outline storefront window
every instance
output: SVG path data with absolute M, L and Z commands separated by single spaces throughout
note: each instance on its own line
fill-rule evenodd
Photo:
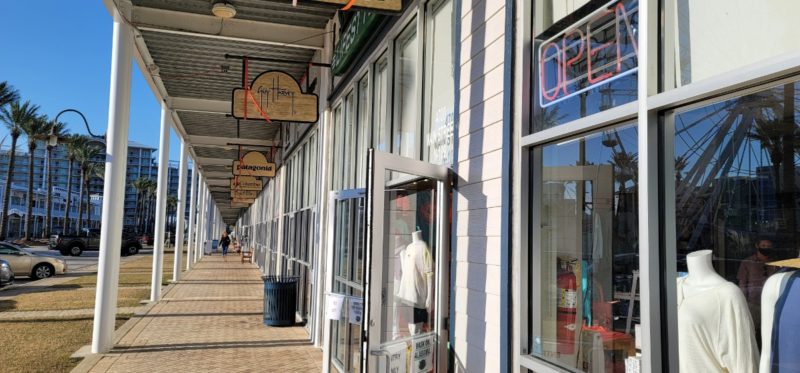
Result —
M 428 15 L 426 22 L 426 66 L 424 107 L 425 113 L 425 127 L 423 131 L 425 147 L 425 159 L 433 164 L 451 165 L 453 160 L 454 101 L 453 56 L 453 8 L 452 1 L 447 0 L 427 3 Z
M 333 190 L 339 190 L 343 188 L 343 172 L 344 156 L 343 156 L 346 131 L 342 130 L 342 110 L 341 105 L 335 108 L 333 112 L 333 129 L 332 134 L 333 150 L 333 154 L 331 158 L 333 172 L 331 176 L 332 186 Z
M 536 0 L 534 4 L 534 20 L 535 34 L 533 88 L 534 111 L 532 132 L 540 131 L 637 100 L 638 44 L 638 0 L 615 0 L 598 7 L 596 2 L 581 1 L 569 2 L 549 0 Z
M 356 155 L 356 131 L 357 133 L 356 100 L 355 93 L 351 92 L 345 99 L 346 114 L 345 112 L 346 121 L 345 136 L 346 136 L 343 160 L 344 166 L 343 176 L 344 180 L 342 185 L 343 189 L 348 189 L 354 187 L 355 169 L 356 165 L 355 161 Z
M 800 2 L 775 0 L 750 1 L 710 0 L 670 0 L 665 2 L 666 28 L 675 45 L 665 45 L 664 55 L 668 58 L 665 73 L 665 85 L 667 89 L 681 86 L 759 62 L 764 63 L 776 57 L 798 51 L 797 39 L 800 39 L 800 27 L 797 27 L 796 15 L 800 13 Z
M 408 158 L 419 159 L 419 112 L 420 92 L 418 88 L 418 39 L 416 29 L 416 22 L 411 22 L 396 40 L 395 61 L 395 81 L 396 103 L 393 142 L 392 152 Z
M 775 309 L 775 302 L 762 294 L 765 283 L 781 268 L 769 263 L 798 256 L 800 221 L 797 199 L 800 189 L 798 168 L 800 84 L 791 81 L 753 93 L 714 103 L 665 113 L 666 132 L 674 144 L 675 247 L 677 258 L 677 322 L 680 371 L 754 371 L 767 341 L 774 347 L 772 323 L 763 324 L 766 316 L 762 308 Z M 763 351 L 769 363 L 770 350 Z M 675 274 L 665 280 L 675 282 Z M 773 320 L 771 312 L 766 320 Z
M 625 359 L 635 356 L 634 329 L 639 322 L 638 255 L 638 208 L 637 133 L 634 125 L 627 125 L 534 148 L 534 161 L 533 209 L 535 216 L 531 236 L 534 241 L 531 262 L 531 284 L 530 289 L 532 328 L 530 335 L 533 355 L 565 368 L 587 372 L 625 372 Z

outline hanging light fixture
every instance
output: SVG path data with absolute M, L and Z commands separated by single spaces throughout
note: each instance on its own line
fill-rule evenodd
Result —
M 212 13 L 216 16 L 224 19 L 233 18 L 236 14 L 236 10 L 234 6 L 224 1 L 213 3 L 212 9 Z

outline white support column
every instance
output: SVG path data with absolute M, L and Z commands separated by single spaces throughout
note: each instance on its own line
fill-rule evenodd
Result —
M 200 254 L 202 251 L 202 244 L 201 246 L 202 239 L 203 221 L 204 223 L 202 212 L 205 207 L 205 203 L 204 194 L 205 184 L 202 177 L 198 174 L 198 182 L 197 203 L 198 207 L 196 213 L 196 227 L 194 247 L 194 254 L 193 261 L 196 262 L 200 260 Z
M 185 214 L 186 206 L 186 183 L 188 162 L 187 161 L 187 148 L 186 139 L 181 139 L 181 145 L 179 169 L 178 200 L 176 214 L 175 250 L 174 266 L 173 271 L 173 282 L 179 281 L 181 276 L 183 251 L 184 231 Z M 189 262 L 187 252 L 187 263 Z
M 196 202 L 197 192 L 196 190 L 198 185 L 197 180 L 197 168 L 196 161 L 193 161 L 192 177 L 190 189 L 190 209 L 187 236 L 187 252 L 186 269 L 187 271 L 191 269 L 194 261 L 194 242 L 196 226 L 194 223 L 196 219 Z
M 122 22 L 120 15 L 114 14 L 109 106 L 104 181 L 104 196 L 123 196 L 125 192 L 126 180 L 127 146 L 129 123 L 133 36 L 131 28 L 128 24 Z M 111 198 L 103 198 L 102 215 L 104 223 L 101 227 L 95 307 L 91 349 L 91 353 L 106 353 L 113 347 L 113 333 L 115 329 L 117 296 L 119 276 L 120 253 L 124 206 L 118 200 Z
M 166 212 L 169 164 L 169 151 L 170 129 L 168 108 L 162 102 L 161 117 L 159 155 L 156 200 L 155 223 L 152 276 L 151 287 L 151 301 L 158 301 L 161 297 L 161 287 L 163 268 L 163 264 L 165 233 Z
M 202 208 L 199 213 L 199 218 L 202 223 L 200 226 L 199 237 L 199 243 L 198 260 L 200 260 L 204 257 L 205 245 L 207 238 L 207 229 L 209 222 L 208 211 L 209 207 L 208 186 L 204 182 L 202 190 L 202 197 L 203 201 Z

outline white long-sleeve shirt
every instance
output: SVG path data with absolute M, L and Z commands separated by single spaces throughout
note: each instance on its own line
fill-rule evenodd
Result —
M 752 320 L 745 297 L 741 291 L 735 284 L 727 282 L 689 296 L 684 296 L 683 289 L 684 278 L 679 278 L 678 283 L 678 315 L 679 367 L 681 373 L 711 373 L 715 372 L 748 373 L 757 371 L 759 355 Z

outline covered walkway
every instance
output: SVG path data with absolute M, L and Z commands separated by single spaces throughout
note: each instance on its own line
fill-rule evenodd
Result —
M 302 326 L 283 328 L 267 327 L 262 324 L 262 282 L 257 268 L 250 264 L 243 264 L 234 253 L 224 262 L 221 256 L 206 256 L 178 283 L 166 289 L 164 296 L 143 316 L 133 318 L 117 332 L 113 349 L 108 353 L 88 358 L 75 369 L 79 372 L 182 372 L 189 371 L 218 372 L 317 372 L 321 371 L 322 352 L 309 342 L 307 333 Z

